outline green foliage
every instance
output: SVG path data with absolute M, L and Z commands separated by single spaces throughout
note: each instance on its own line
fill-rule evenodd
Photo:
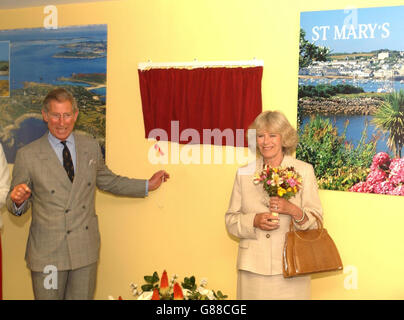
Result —
M 218 300 L 223 300 L 227 298 L 228 296 L 223 294 L 220 290 L 217 292 L 217 293 L 213 291 L 215 296 L 217 299 Z
M 350 85 L 346 84 L 330 85 L 324 84 L 320 84 L 316 86 L 310 85 L 305 85 L 299 86 L 298 93 L 298 98 L 309 97 L 319 97 L 328 98 L 335 95 L 340 94 L 355 94 L 364 92 L 363 88 Z
M 197 289 L 196 283 L 195 281 L 195 277 L 193 276 L 189 277 L 191 278 L 186 277 L 184 278 L 184 282 L 181 283 L 183 288 L 186 289 L 193 291 Z
M 87 73 L 89 74 L 83 73 L 79 73 L 77 74 L 72 74 L 72 80 L 80 81 L 88 83 L 94 83 L 105 84 L 106 82 L 106 74 L 104 73 Z
M 344 130 L 339 136 L 337 128 L 333 126 L 329 119 L 324 119 L 319 116 L 311 118 L 310 122 L 305 125 L 300 131 L 299 143 L 297 147 L 296 154 L 297 158 L 312 164 L 314 168 L 316 176 L 319 182 L 319 187 L 324 189 L 341 190 L 346 190 L 356 183 L 363 180 L 367 173 L 376 149 L 377 137 L 373 137 L 370 141 L 366 141 L 367 124 L 366 123 L 357 147 L 354 148 L 352 144 L 346 141 L 346 129 L 348 125 L 348 120 L 345 124 Z
M 223 294 L 220 290 L 216 292 L 214 290 L 210 290 L 206 289 L 206 280 L 204 284 L 197 285 L 195 275 L 190 277 L 184 277 L 184 280 L 181 284 L 183 290 L 184 297 L 188 300 L 206 300 L 213 299 L 213 297 L 218 300 L 225 300 L 228 296 Z M 142 292 L 153 291 L 154 289 L 158 289 L 160 293 L 160 300 L 173 300 L 174 298 L 173 285 L 176 280 L 176 276 L 171 280 L 171 284 L 167 293 L 163 295 L 160 291 L 159 283 L 160 279 L 157 272 L 155 271 L 152 276 L 143 276 L 146 283 L 141 286 Z M 139 295 L 138 291 L 133 295 Z M 184 292 L 186 290 L 188 292 Z
M 384 133 L 388 133 L 389 137 L 388 136 L 387 144 L 391 150 L 395 153 L 395 157 L 401 158 L 401 150 L 404 145 L 404 90 L 401 89 L 400 91 L 391 93 L 385 97 L 385 101 L 377 111 L 374 116 L 373 121 L 375 125 L 380 131 Z
M 314 167 L 317 178 L 323 177 L 329 168 L 336 168 L 343 165 L 343 146 L 345 139 L 345 130 L 342 136 L 339 136 L 337 128 L 334 128 L 328 119 L 324 120 L 318 116 L 311 119 L 309 123 L 305 125 L 300 134 L 299 141 L 296 152 L 296 156 L 301 160 L 311 163 Z
M 142 285 L 141 287 L 143 291 L 151 291 L 155 288 L 158 288 L 159 277 L 157 272 L 154 272 L 152 276 L 144 276 L 145 282 L 146 280 L 146 284 Z
M 7 61 L 0 61 L 0 71 L 9 71 L 9 62 Z
M 184 278 L 184 282 L 181 283 L 182 287 L 191 291 L 189 296 L 188 297 L 189 300 L 208 300 L 208 298 L 206 295 L 202 295 L 201 293 L 197 291 L 197 287 L 194 275 L 189 278 L 187 277 Z M 214 296 L 217 300 L 223 300 L 227 298 L 228 296 L 223 294 L 220 290 L 216 293 L 213 289 L 212 291 Z
M 355 149 L 351 143 L 345 142 L 344 145 L 344 156 L 345 162 L 343 163 L 347 166 L 357 168 L 357 169 L 362 168 L 367 168 L 371 165 L 373 157 L 376 152 L 376 146 L 379 136 L 373 136 L 370 141 L 366 141 L 368 125 L 368 121 L 365 121 L 365 125 L 363 130 L 361 134 L 361 139 Z
M 319 188 L 329 190 L 333 190 L 346 191 L 355 184 L 361 181 L 365 181 L 367 176 L 370 171 L 370 169 L 358 167 L 349 167 L 345 166 L 343 167 L 334 169 L 334 174 L 328 174 L 321 178 L 318 182 Z
M 300 29 L 299 52 L 299 68 L 307 67 L 314 61 L 327 61 L 331 52 L 329 48 L 321 47 L 309 42 L 305 38 L 305 31 L 302 29 Z

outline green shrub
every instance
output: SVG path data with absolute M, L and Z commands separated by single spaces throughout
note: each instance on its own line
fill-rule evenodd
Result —
M 367 168 L 347 167 L 345 166 L 340 168 L 336 168 L 333 175 L 329 174 L 326 175 L 320 179 L 318 181 L 319 188 L 329 190 L 333 190 L 346 191 L 358 182 L 366 180 L 366 178 L 370 171 L 371 170 Z
M 345 123 L 344 131 L 339 135 L 338 130 L 329 119 L 324 119 L 317 115 L 316 117 L 312 117 L 309 122 L 299 131 L 299 141 L 296 152 L 297 158 L 313 165 L 316 176 L 319 182 L 319 188 L 335 190 L 346 190 L 366 176 L 373 157 L 375 153 L 377 138 L 367 142 L 366 140 L 367 124 L 362 133 L 360 141 L 356 148 L 346 140 L 346 131 L 349 121 Z
M 346 84 L 331 85 L 325 84 L 320 84 L 315 86 L 311 85 L 305 85 L 299 86 L 298 93 L 298 98 L 309 97 L 319 97 L 328 98 L 335 95 L 340 94 L 355 94 L 364 92 L 363 88 L 350 85 Z

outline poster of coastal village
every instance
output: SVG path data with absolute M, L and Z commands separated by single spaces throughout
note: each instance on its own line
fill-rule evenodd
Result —
M 404 18 L 404 6 L 375 8 L 347 8 L 340 10 L 309 12 L 302 12 L 300 19 L 299 72 L 298 81 L 298 120 L 299 142 L 295 157 L 313 164 L 320 189 L 404 196 Z
M 107 25 L 89 25 L 87 26 L 63 27 L 56 29 L 40 29 L 0 30 L 0 140 L 9 163 L 14 163 L 16 153 L 18 149 L 43 135 L 47 130 L 47 125 L 43 122 L 41 112 L 42 102 L 47 93 L 54 88 L 63 86 L 72 92 L 76 99 L 80 110 L 78 119 L 75 126 L 76 130 L 94 137 L 98 140 L 105 154 L 105 133 L 107 46 Z

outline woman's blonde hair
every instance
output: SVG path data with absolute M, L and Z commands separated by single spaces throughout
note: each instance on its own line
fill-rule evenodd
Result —
M 297 131 L 292 127 L 290 123 L 282 112 L 278 111 L 265 111 L 258 115 L 251 125 L 250 124 L 249 129 L 255 129 L 257 135 L 261 132 L 266 131 L 270 133 L 281 134 L 282 149 L 284 154 L 288 155 L 292 155 L 295 151 L 298 143 L 298 138 Z M 257 145 L 257 153 L 261 154 Z

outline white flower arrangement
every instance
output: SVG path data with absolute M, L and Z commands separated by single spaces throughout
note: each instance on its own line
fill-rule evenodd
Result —
M 215 300 L 222 300 L 227 298 L 227 295 L 223 295 L 222 291 L 216 291 L 207 289 L 208 280 L 205 278 L 201 279 L 199 286 L 195 283 L 195 276 L 188 277 L 190 278 L 185 277 L 181 285 L 177 282 L 178 276 L 176 273 L 168 282 L 167 272 L 164 271 L 161 278 L 160 285 L 159 284 L 160 279 L 156 271 L 152 276 L 146 276 L 144 277 L 146 284 L 142 285 L 140 290 L 136 284 L 131 283 L 130 287 L 132 294 L 139 300 Z

